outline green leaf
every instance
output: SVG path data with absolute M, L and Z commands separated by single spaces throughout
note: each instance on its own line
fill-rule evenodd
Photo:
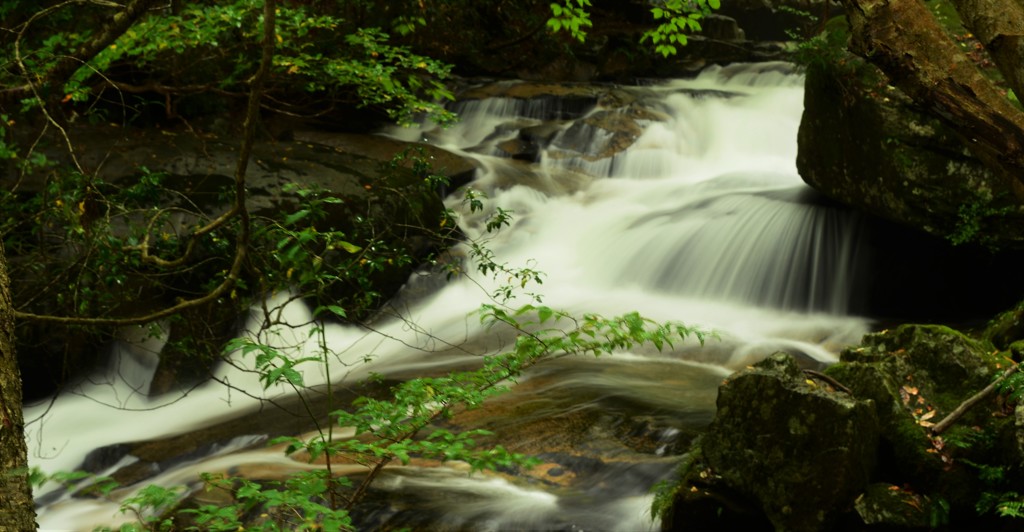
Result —
M 347 318 L 347 313 L 344 308 L 337 305 L 330 305 L 323 307 L 328 311 L 337 316 L 341 318 Z
M 292 225 L 306 217 L 311 213 L 308 209 L 303 209 L 289 215 L 285 218 L 284 225 Z
M 346 241 L 338 241 L 337 244 L 350 253 L 354 254 L 360 252 L 363 248 L 361 247 Z

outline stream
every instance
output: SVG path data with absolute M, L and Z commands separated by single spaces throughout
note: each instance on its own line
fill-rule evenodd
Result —
M 858 292 L 867 274 L 868 245 L 861 217 L 817 199 L 796 173 L 796 140 L 803 104 L 803 78 L 784 64 L 713 66 L 692 79 L 607 87 L 595 106 L 560 105 L 558 99 L 480 98 L 457 103 L 460 123 L 444 131 L 430 126 L 386 133 L 407 140 L 422 140 L 477 159 L 480 167 L 472 186 L 486 195 L 483 212 L 469 213 L 454 193 L 447 205 L 461 213 L 461 229 L 471 238 L 485 239 L 499 261 L 544 271 L 543 283 L 524 290 L 542 295 L 545 305 L 577 314 L 590 312 L 613 316 L 636 310 L 655 321 L 675 320 L 718 333 L 702 347 L 693 339 L 661 351 L 645 347 L 603 358 L 568 358 L 535 369 L 475 419 L 455 420 L 494 431 L 499 441 L 539 456 L 545 465 L 528 475 L 469 474 L 457 465 L 413 464 L 388 470 L 360 518 L 367 529 L 405 526 L 415 530 L 647 530 L 659 527 L 649 516 L 650 487 L 671 475 L 686 442 L 712 420 L 717 386 L 729 373 L 782 349 L 812 368 L 834 362 L 841 347 L 858 342 L 870 322 L 859 314 Z M 45 471 L 74 470 L 92 450 L 185 434 L 258 412 L 262 387 L 243 358 L 216 368 L 216 379 L 182 394 L 148 399 L 144 393 L 162 341 L 139 333 L 115 346 L 110 367 L 43 404 L 26 406 L 30 461 Z M 332 355 L 331 380 L 353 382 L 375 372 L 394 378 L 460 367 L 510 343 L 513 335 L 482 328 L 476 311 L 498 284 L 482 277 L 446 279 L 425 270 L 416 274 L 370 329 L 330 324 L 323 326 Z M 310 467 L 265 446 L 266 433 L 253 427 L 154 468 L 143 483 L 195 486 L 198 472 Z M 73 490 L 47 488 L 36 493 L 41 529 L 88 530 L 125 521 L 113 502 L 74 497 Z M 279 345 L 302 355 L 316 350 L 307 326 L 280 329 Z M 485 215 L 499 208 L 514 212 L 511 224 L 493 235 L 485 232 Z M 138 455 L 114 453 L 96 472 L 109 474 L 139 461 Z M 291 303 L 281 313 L 288 323 L 306 323 L 311 315 L 301 303 Z M 508 145 L 526 140 L 539 143 L 536 156 L 507 157 Z M 610 115 L 618 130 L 594 126 L 596 113 Z M 324 382 L 327 371 L 309 369 L 306 383 Z M 263 394 L 280 399 L 290 392 L 272 387 Z M 117 498 L 132 492 L 129 486 L 112 494 Z

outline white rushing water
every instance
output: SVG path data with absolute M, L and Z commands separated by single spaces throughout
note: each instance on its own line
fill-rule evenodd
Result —
M 612 157 L 592 158 L 611 142 L 608 131 L 587 129 L 577 119 L 547 123 L 558 131 L 535 165 L 493 156 L 495 145 L 541 123 L 552 103 L 495 98 L 475 101 L 462 107 L 462 123 L 447 131 L 425 128 L 400 133 L 411 138 L 425 138 L 455 152 L 472 152 L 482 166 L 473 186 L 487 193 L 486 207 L 515 211 L 512 224 L 488 240 L 499 261 L 515 266 L 533 265 L 545 273 L 544 284 L 528 288 L 543 295 L 545 305 L 576 313 L 589 312 L 616 315 L 635 310 L 655 320 L 675 320 L 717 331 L 721 337 L 702 349 L 690 344 L 667 353 L 638 352 L 623 357 L 639 366 L 652 359 L 692 373 L 703 383 L 693 399 L 703 413 L 713 409 L 714 386 L 723 375 L 781 349 L 828 363 L 842 346 L 857 342 L 866 329 L 866 320 L 850 315 L 850 295 L 857 279 L 858 223 L 855 218 L 807 200 L 808 190 L 795 171 L 796 135 L 802 110 L 802 78 L 777 65 L 712 68 L 695 79 L 620 89 L 635 101 L 621 112 L 645 110 L 636 121 L 643 133 Z M 182 395 L 151 399 L 136 391 L 146 380 L 135 373 L 153 365 L 149 356 L 116 351 L 117 368 L 87 381 L 44 404 L 26 407 L 31 463 L 48 471 L 76 469 L 89 451 L 116 443 L 154 439 L 208 426 L 253 410 L 260 400 L 239 392 L 263 389 L 243 361 L 218 367 L 216 376 L 238 388 L 233 390 L 213 380 Z M 484 280 L 455 279 L 427 296 L 400 299 L 402 319 L 383 319 L 374 324 L 378 331 L 327 325 L 327 341 L 337 356 L 331 375 L 354 380 L 368 371 L 414 373 L 418 368 L 439 367 L 509 340 L 483 332 L 474 313 L 492 287 Z M 426 503 L 457 522 L 479 529 L 547 528 L 553 519 L 570 520 L 588 529 L 630 530 L 648 526 L 646 487 L 594 501 L 594 491 L 547 493 L 494 479 L 433 472 L 392 477 L 380 486 L 386 490 L 470 492 L 477 498 L 452 497 Z M 114 506 L 47 494 L 39 521 L 44 529 L 90 530 L 94 524 L 113 523 Z M 215 452 L 216 463 L 189 464 L 190 471 L 223 468 L 222 461 L 276 461 L 268 450 L 236 454 L 223 447 Z M 586 387 L 630 387 L 629 395 L 640 396 L 647 387 L 633 378 L 612 379 L 606 374 Z M 465 213 L 462 229 L 471 237 L 482 237 L 483 215 Z M 566 386 L 584 387 L 588 369 L 574 376 L 571 364 L 564 368 Z M 292 304 L 285 313 L 294 324 L 308 321 L 308 310 Z M 288 330 L 282 344 L 303 344 L 306 330 Z M 419 273 L 410 281 L 410 289 L 429 280 Z M 659 401 L 667 405 L 672 390 L 665 389 Z M 179 471 L 163 473 L 185 483 Z M 132 373 L 131 385 L 117 376 Z M 268 395 L 286 394 L 286 390 L 270 389 Z M 651 379 L 665 370 L 652 367 Z M 448 204 L 460 209 L 457 197 Z

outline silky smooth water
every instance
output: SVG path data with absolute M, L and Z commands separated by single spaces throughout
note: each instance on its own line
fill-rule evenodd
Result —
M 864 318 L 851 315 L 851 298 L 863 273 L 860 219 L 816 201 L 795 171 L 796 134 L 802 110 L 802 78 L 781 64 L 711 67 L 695 79 L 670 81 L 639 87 L 614 87 L 632 96 L 631 108 L 646 110 L 637 123 L 643 131 L 628 148 L 606 157 L 610 133 L 580 124 L 588 115 L 609 109 L 551 111 L 552 102 L 491 98 L 461 104 L 462 123 L 446 131 L 429 126 L 390 133 L 395 136 L 428 141 L 477 159 L 480 169 L 472 186 L 488 195 L 483 213 L 467 213 L 456 192 L 447 205 L 462 213 L 461 228 L 471 238 L 484 239 L 501 262 L 543 270 L 544 284 L 527 286 L 526 291 L 542 295 L 544 304 L 574 313 L 595 312 L 611 316 L 634 310 L 656 320 L 676 320 L 717 332 L 720 337 L 701 347 L 693 340 L 669 350 L 638 349 L 606 361 L 559 361 L 557 375 L 534 393 L 587 398 L 573 409 L 601 400 L 601 408 L 614 408 L 616 401 L 662 413 L 677 412 L 678 423 L 698 427 L 710 420 L 717 383 L 727 374 L 781 349 L 798 355 L 808 363 L 833 361 L 840 347 L 857 342 L 868 326 Z M 43 404 L 26 407 L 31 462 L 47 471 L 75 469 L 90 450 L 121 442 L 151 439 L 186 432 L 253 411 L 260 400 L 237 389 L 275 397 L 290 393 L 276 388 L 265 391 L 240 357 L 217 368 L 216 379 L 181 394 L 152 399 L 137 392 L 148 360 L 121 349 L 111 355 L 118 369 L 101 373 Z M 446 526 L 478 529 L 571 528 L 633 530 L 655 526 L 646 515 L 650 485 L 671 473 L 671 466 L 655 465 L 611 467 L 581 487 L 547 488 L 441 468 L 405 468 L 385 477 L 379 489 L 408 494 Z M 446 281 L 424 270 L 411 277 L 406 289 L 370 328 L 327 324 L 326 333 L 333 354 L 332 379 L 353 381 L 371 372 L 407 376 L 475 359 L 512 341 L 511 335 L 482 328 L 475 312 L 497 285 L 494 280 L 476 277 Z M 88 530 L 94 525 L 115 523 L 115 505 L 74 499 L 68 493 L 40 493 L 42 528 Z M 280 455 L 243 441 L 247 450 L 221 448 L 209 459 L 197 459 L 154 477 L 153 482 L 186 483 L 197 473 L 247 463 L 279 463 Z M 558 130 L 534 163 L 498 157 L 496 145 L 540 124 Z M 498 207 L 515 213 L 511 225 L 492 235 L 484 232 L 485 215 Z M 279 345 L 298 345 L 295 353 L 311 352 L 306 328 L 282 329 Z M 291 323 L 308 322 L 309 311 L 296 302 L 283 311 Z M 323 381 L 326 371 L 310 369 L 306 382 Z M 131 384 L 116 375 L 132 374 Z

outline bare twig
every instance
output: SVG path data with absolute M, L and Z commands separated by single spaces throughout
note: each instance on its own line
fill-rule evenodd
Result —
M 1019 362 L 1006 370 L 1002 375 L 976 394 L 966 400 L 962 403 L 952 412 L 931 428 L 932 435 L 938 435 L 946 430 L 959 419 L 969 410 L 977 404 L 984 400 L 994 392 L 999 384 L 1009 377 L 1019 369 Z
M 833 378 L 823 373 L 809 369 L 804 369 L 803 372 L 807 375 L 813 378 L 824 381 L 833 387 L 848 394 L 853 395 L 853 393 L 850 389 L 843 385 Z

